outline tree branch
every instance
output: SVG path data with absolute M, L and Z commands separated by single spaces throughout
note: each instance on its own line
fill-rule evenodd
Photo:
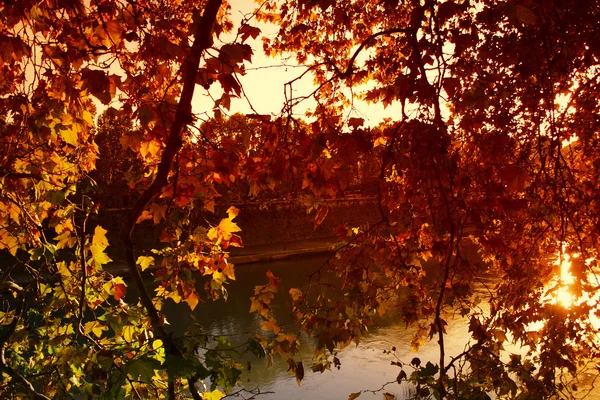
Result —
M 141 275 L 137 268 L 134 256 L 134 248 L 132 240 L 132 234 L 135 229 L 136 223 L 145 208 L 161 191 L 167 184 L 169 172 L 174 158 L 182 146 L 182 133 L 186 122 L 190 120 L 191 112 L 191 103 L 194 91 L 196 75 L 202 53 L 212 45 L 212 27 L 221 4 L 223 0 L 209 0 L 201 20 L 195 33 L 195 39 L 188 58 L 185 62 L 183 75 L 184 84 L 177 109 L 158 168 L 156 176 L 153 182 L 142 194 L 127 216 L 127 220 L 121 234 L 121 239 L 125 245 L 128 268 L 134 282 L 140 294 L 140 300 L 148 312 L 153 328 L 162 336 L 166 336 L 163 327 L 164 323 L 159 317 L 158 312 L 151 299 L 142 280 Z
M 5 347 L 6 343 L 14 333 L 23 312 L 25 302 L 23 293 L 24 289 L 18 285 L 12 282 L 0 282 L 0 290 L 11 290 L 17 292 L 17 305 L 15 309 L 15 314 L 10 324 L 5 332 L 0 337 L 0 371 L 4 372 L 10 376 L 14 382 L 18 383 L 26 390 L 30 397 L 35 399 L 50 400 L 48 397 L 36 391 L 31 382 L 7 364 L 5 356 Z
M 343 72 L 337 71 L 342 79 L 350 76 L 353 71 L 353 66 L 356 59 L 360 53 L 369 42 L 374 39 L 380 36 L 389 35 L 396 33 L 412 33 L 417 31 L 411 27 L 409 28 L 394 28 L 378 32 L 371 35 L 364 40 L 355 51 L 349 61 L 345 71 Z
M 158 167 L 156 175 L 153 182 L 142 194 L 128 215 L 124 226 L 121 232 L 121 239 L 125 248 L 125 255 L 129 272 L 138 291 L 140 300 L 147 312 L 152 326 L 157 335 L 165 344 L 166 351 L 172 354 L 178 353 L 173 341 L 164 328 L 164 320 L 160 316 L 146 288 L 136 264 L 132 235 L 139 217 L 143 211 L 168 183 L 168 177 L 174 158 L 182 146 L 182 135 L 186 124 L 191 121 L 191 102 L 193 97 L 197 72 L 203 52 L 212 45 L 212 31 L 222 0 L 208 0 L 202 16 L 194 33 L 194 41 L 189 54 L 182 67 L 183 75 L 183 87 L 177 108 Z

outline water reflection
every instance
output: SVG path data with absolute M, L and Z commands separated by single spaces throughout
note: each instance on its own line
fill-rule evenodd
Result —
M 280 399 L 283 395 L 288 400 L 312 398 L 347 398 L 349 394 L 363 390 L 376 390 L 387 382 L 395 382 L 385 387 L 385 391 L 396 395 L 398 399 L 406 399 L 415 393 L 408 384 L 398 385 L 395 381 L 400 370 L 398 366 L 391 365 L 391 361 L 396 359 L 383 351 L 396 347 L 395 355 L 404 363 L 409 363 L 416 355 L 424 362 L 429 360 L 436 363 L 439 357 L 436 340 L 424 344 L 417 354 L 411 352 L 410 342 L 415 332 L 415 327 L 406 327 L 399 313 L 391 312 L 372 329 L 367 337 L 361 340 L 360 346 L 351 345 L 339 352 L 338 357 L 341 362 L 341 369 L 314 373 L 310 371 L 316 342 L 305 336 L 301 337 L 301 352 L 293 358 L 304 362 L 306 374 L 299 388 L 295 378 L 287 373 L 288 364 L 281 356 L 275 356 L 273 365 L 267 369 L 267 361 L 247 356 L 242 363 L 251 362 L 252 370 L 243 372 L 241 385 L 246 388 L 274 392 L 260 396 L 261 399 Z M 328 256 L 320 256 L 238 266 L 236 270 L 236 281 L 228 285 L 229 299 L 224 301 L 200 303 L 194 313 L 209 335 L 226 335 L 235 344 L 242 344 L 260 329 L 260 320 L 255 314 L 249 314 L 250 303 L 249 297 L 253 295 L 254 286 L 267 283 L 266 272 L 270 270 L 282 279 L 279 296 L 275 300 L 273 306 L 279 322 L 293 331 L 292 321 L 289 316 L 290 303 L 287 293 L 290 288 L 301 286 L 306 280 L 306 275 L 325 262 Z M 457 355 L 463 351 L 469 337 L 467 321 L 456 316 L 447 327 L 446 352 L 448 356 Z M 177 305 L 169 301 L 164 308 L 177 336 L 183 334 L 191 319 L 186 305 Z M 382 398 L 382 393 L 367 393 L 362 394 L 360 398 Z M 198 292 L 202 293 L 202 282 L 198 282 Z

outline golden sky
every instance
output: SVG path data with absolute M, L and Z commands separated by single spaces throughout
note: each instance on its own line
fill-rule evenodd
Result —
M 305 66 L 294 66 L 295 59 L 286 60 L 282 57 L 270 58 L 265 56 L 262 49 L 262 43 L 260 35 L 257 39 L 249 39 L 245 42 L 251 46 L 254 52 L 252 63 L 248 65 L 246 74 L 238 77 L 241 83 L 247 99 L 232 99 L 230 113 L 240 112 L 242 113 L 279 114 L 283 107 L 285 99 L 284 92 L 285 84 L 299 76 L 306 70 Z M 367 125 L 375 125 L 387 117 L 397 120 L 400 113 L 400 105 L 393 105 L 385 108 L 380 104 L 368 104 L 355 99 L 355 107 L 357 111 L 345 116 L 364 118 Z M 197 90 L 193 105 L 193 111 L 201 115 L 205 113 L 204 117 L 211 117 L 214 100 L 220 98 L 221 94 L 219 85 L 212 85 L 210 92 L 213 99 L 208 96 L 204 90 Z M 250 13 L 257 5 L 251 0 L 231 0 L 232 12 L 232 19 L 237 28 L 244 14 Z M 295 97 L 309 94 L 315 89 L 311 75 L 307 74 L 302 80 L 295 82 L 293 88 Z M 249 23 L 259 28 L 264 36 L 273 37 L 278 33 L 278 27 L 272 24 L 258 23 L 254 20 Z M 314 106 L 314 101 L 307 100 L 294 108 L 294 114 L 299 117 L 303 116 L 306 110 Z M 220 39 L 227 42 L 232 40 L 233 35 L 223 35 Z

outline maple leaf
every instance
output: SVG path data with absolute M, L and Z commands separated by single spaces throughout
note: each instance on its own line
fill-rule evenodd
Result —
M 95 70 L 87 68 L 84 68 L 81 72 L 83 84 L 82 88 L 87 90 L 105 105 L 109 104 L 112 98 L 110 88 L 110 82 L 107 73 L 101 70 Z
M 100 338 L 101 337 L 103 332 L 108 330 L 108 327 L 101 323 L 100 321 L 95 320 L 93 321 L 87 322 L 84 326 L 84 331 L 86 334 L 93 333 L 96 337 Z
M 243 24 L 239 29 L 238 31 L 242 36 L 242 42 L 246 41 L 250 36 L 254 39 L 255 39 L 260 35 L 261 31 L 259 28 L 251 26 L 247 24 Z
M 114 285 L 114 291 L 113 298 L 117 301 L 118 301 L 124 297 L 126 293 L 126 285 L 123 283 L 118 284 Z
M 136 261 L 136 264 L 140 265 L 141 270 L 144 271 L 151 266 L 154 265 L 154 257 L 150 256 L 139 256 Z
M 104 22 L 109 37 L 112 42 L 117 46 L 121 43 L 122 37 L 125 30 L 123 26 L 116 20 L 109 20 Z
M 9 232 L 2 228 L 0 228 L 0 249 L 7 249 L 11 255 L 16 256 L 16 253 L 19 247 L 19 243 L 17 239 L 10 234 Z
M 195 290 L 194 290 L 188 294 L 185 298 L 185 300 L 189 306 L 191 310 L 194 310 L 196 307 L 199 301 L 199 298 Z
M 92 240 L 92 244 L 97 246 L 100 248 L 105 249 L 109 244 L 108 240 L 106 237 L 107 230 L 106 230 L 100 226 L 96 226 L 94 232 L 94 234 Z
M 105 247 L 94 244 L 90 246 L 91 257 L 90 261 L 95 268 L 102 268 L 102 265 L 106 264 L 111 261 L 112 261 L 104 251 Z
M 228 214 L 228 218 L 232 220 L 239 215 L 240 210 L 237 208 L 233 206 L 232 206 L 228 208 L 227 213 Z
M 202 399 L 205 400 L 221 400 L 224 396 L 225 398 L 225 394 L 220 391 L 221 390 L 216 389 L 216 390 L 210 392 L 206 392 L 202 394 Z
M 261 322 L 261 329 L 265 331 L 273 331 L 274 334 L 278 334 L 281 330 L 281 326 L 277 323 L 276 319 L 272 317 L 271 316 L 268 320 L 264 321 Z
M 241 87 L 233 75 L 229 74 L 221 74 L 217 77 L 222 86 L 225 93 L 229 93 L 234 92 L 237 96 L 241 96 Z M 220 104 L 227 109 L 229 110 L 230 104 L 222 99 Z
M 233 43 L 235 44 L 227 44 L 221 47 L 219 55 L 219 58 L 223 60 L 227 64 L 232 66 L 245 60 L 251 62 L 251 58 L 253 54 L 253 50 L 249 45 L 245 44 Z

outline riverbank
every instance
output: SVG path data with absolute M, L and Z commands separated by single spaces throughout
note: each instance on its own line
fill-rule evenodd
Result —
M 234 248 L 230 249 L 230 256 L 227 260 L 235 265 L 239 265 L 271 261 L 303 256 L 309 256 L 334 252 L 340 245 L 336 238 L 327 238 L 323 239 L 313 239 L 249 246 L 241 248 Z M 105 270 L 115 275 L 124 276 L 129 275 L 128 266 L 123 262 L 115 261 L 104 266 Z M 143 272 L 146 274 L 151 273 L 159 269 L 159 267 L 150 267 Z

